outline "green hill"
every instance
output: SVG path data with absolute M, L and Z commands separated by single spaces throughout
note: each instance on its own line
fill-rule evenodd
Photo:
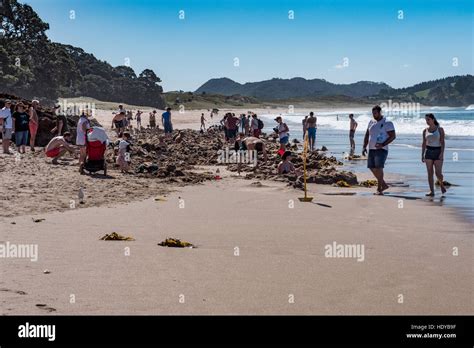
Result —
M 463 76 L 455 76 L 424 82 L 410 87 L 398 89 L 383 89 L 376 97 L 380 99 L 388 99 L 415 102 L 425 105 L 440 106 L 466 106 L 474 103 L 474 75 L 465 75 Z
M 261 102 L 254 98 L 250 97 L 245 97 L 238 95 L 229 96 L 213 94 L 197 94 L 192 92 L 174 91 L 172 92 L 167 92 L 163 94 L 166 104 L 175 108 L 179 108 L 181 104 L 187 109 L 200 109 L 223 108 L 232 108 L 251 107 L 255 108 L 264 106 Z
M 355 98 L 344 96 L 327 96 L 300 98 L 294 98 L 275 100 L 260 100 L 256 98 L 237 95 L 233 95 L 229 96 L 216 94 L 209 94 L 205 93 L 197 94 L 192 92 L 176 91 L 171 92 L 167 92 L 163 94 L 167 105 L 171 106 L 175 109 L 179 109 L 181 105 L 186 109 L 210 109 L 215 108 L 220 109 L 243 108 L 247 109 L 264 108 L 288 108 L 290 104 L 297 108 L 337 107 L 352 106 L 365 106 L 374 102 L 359 98 Z
M 162 88 L 159 84 L 160 80 L 152 70 L 146 69 L 137 76 L 132 68 L 127 66 L 120 66 L 114 67 L 80 48 L 52 42 L 48 39 L 46 32 L 49 28 L 49 24 L 45 23 L 29 5 L 20 3 L 16 0 L 2 1 L 3 5 L 0 9 L 1 22 L 0 31 L 0 87 L 2 92 L 20 95 L 28 99 L 39 99 L 47 103 L 51 103 L 57 100 L 58 96 L 67 97 L 87 96 L 107 101 L 122 102 L 164 108 L 164 102 L 161 96 Z
M 208 81 L 196 90 L 196 94 L 206 93 L 228 95 L 238 95 L 254 97 L 263 100 L 277 100 L 293 98 L 306 98 L 341 95 L 356 98 L 370 96 L 379 93 L 380 90 L 390 88 L 387 84 L 381 82 L 361 81 L 349 84 L 335 84 L 322 79 L 312 79 L 310 80 L 299 77 L 288 79 L 274 78 L 270 80 L 241 84 L 227 78 L 212 79 Z

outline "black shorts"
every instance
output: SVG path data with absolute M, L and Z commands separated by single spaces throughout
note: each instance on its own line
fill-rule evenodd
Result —
M 354 138 L 355 132 L 355 130 L 350 130 L 349 136 L 350 138 Z
M 235 138 L 237 134 L 237 129 L 227 129 L 227 137 L 230 138 Z
M 121 121 L 114 121 L 115 127 L 118 128 L 124 128 L 124 120 L 119 120 Z
M 441 151 L 441 147 L 435 147 L 427 146 L 424 158 L 426 159 L 435 161 L 440 159 Z

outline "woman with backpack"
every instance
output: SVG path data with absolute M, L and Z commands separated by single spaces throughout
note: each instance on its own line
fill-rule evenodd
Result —
M 253 136 L 259 138 L 261 134 L 261 129 L 263 129 L 264 125 L 262 121 L 259 119 L 258 118 L 256 114 L 254 114 L 252 115 L 251 126 L 251 132 Z

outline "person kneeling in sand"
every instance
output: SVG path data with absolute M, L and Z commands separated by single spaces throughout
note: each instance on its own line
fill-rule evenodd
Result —
M 285 151 L 285 152 L 282 157 L 282 161 L 279 163 L 278 168 L 278 174 L 282 175 L 285 174 L 292 174 L 301 175 L 301 172 L 295 168 L 295 167 L 291 161 L 292 157 L 292 153 L 289 151 Z
M 235 143 L 234 148 L 236 151 L 243 150 L 252 151 L 256 149 L 257 153 L 262 152 L 264 159 L 264 161 L 267 161 L 267 156 L 265 144 L 263 140 L 259 138 L 250 136 L 245 138 L 245 134 L 241 132 Z
M 71 153 L 71 154 L 75 155 L 77 151 L 76 150 L 73 145 L 70 144 L 71 139 L 71 135 L 69 132 L 65 132 L 63 136 L 57 136 L 51 139 L 45 148 L 45 153 L 47 157 L 53 158 L 52 163 L 54 164 L 58 164 L 58 159 L 62 156 L 67 152 Z

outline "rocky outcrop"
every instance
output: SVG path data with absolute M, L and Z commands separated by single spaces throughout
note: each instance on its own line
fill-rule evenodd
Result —
M 134 143 L 132 147 L 132 163 L 137 174 L 156 177 L 182 183 L 193 182 L 216 179 L 215 173 L 198 173 L 194 171 L 196 166 L 205 166 L 214 165 L 225 166 L 227 170 L 238 173 L 247 179 L 273 180 L 287 182 L 295 187 L 302 187 L 303 175 L 277 175 L 277 167 L 282 158 L 277 153 L 280 145 L 273 141 L 275 137 L 263 135 L 266 145 L 268 158 L 265 162 L 260 154 L 256 166 L 251 164 L 220 163 L 220 156 L 227 151 L 231 152 L 233 148 L 224 142 L 222 134 L 217 128 L 212 128 L 208 132 L 202 133 L 192 130 L 178 130 L 174 135 L 173 141 L 165 138 L 161 130 L 151 130 L 147 129 L 134 134 Z M 308 154 L 307 159 L 307 179 L 308 183 L 327 184 L 334 184 L 342 180 L 351 185 L 357 185 L 357 177 L 351 172 L 337 170 L 343 164 L 332 156 L 328 156 L 322 151 L 315 151 Z M 295 153 L 292 162 L 297 170 L 302 173 L 303 169 L 303 159 L 298 153 L 300 145 L 296 142 L 288 147 Z

